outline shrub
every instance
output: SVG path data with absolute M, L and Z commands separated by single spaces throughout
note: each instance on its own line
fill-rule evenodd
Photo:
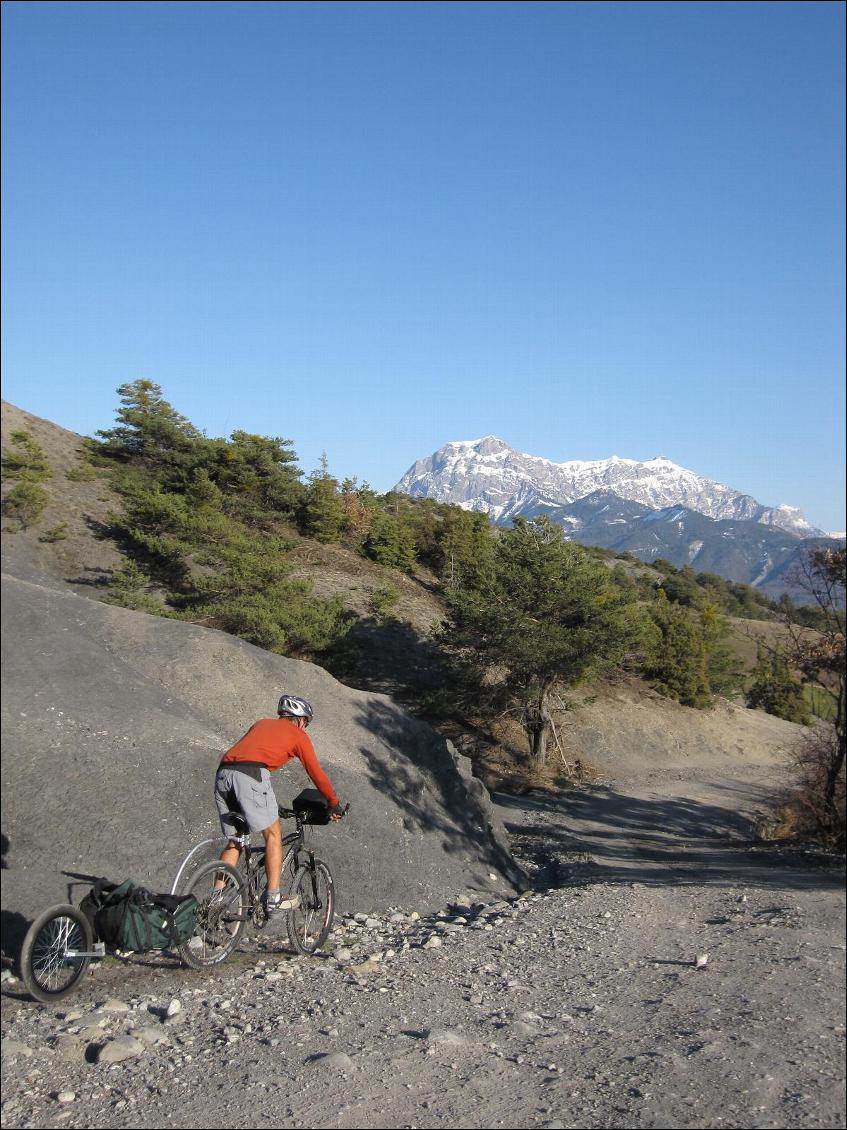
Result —
M 38 483 L 29 481 L 21 481 L 16 484 L 3 500 L 2 505 L 3 513 L 10 519 L 11 524 L 8 528 L 14 532 L 27 528 L 33 524 L 47 506 L 49 499 L 47 492 Z
M 65 521 L 48 530 L 38 538 L 40 542 L 49 543 L 53 543 L 66 539 L 68 535 L 68 527 Z
M 753 679 L 746 696 L 747 705 L 752 708 L 758 708 L 785 720 L 806 725 L 811 721 L 810 708 L 802 686 L 791 673 L 785 653 L 780 648 L 766 649 L 760 644 L 757 650 L 757 661 L 753 674 Z
M 701 629 L 693 610 L 684 605 L 672 603 L 662 595 L 651 610 L 656 631 L 648 651 L 644 672 L 652 679 L 657 690 L 662 694 L 678 701 L 684 705 L 701 708 L 711 705 L 712 701 L 708 676 L 707 653 Z
M 75 482 L 85 482 L 92 481 L 98 477 L 95 468 L 89 463 L 81 461 L 76 465 L 68 470 L 65 474 L 66 479 Z
M 14 431 L 10 438 L 12 447 L 2 455 L 2 469 L 4 477 L 32 483 L 42 482 L 50 478 L 52 473 L 45 452 L 33 437 L 27 431 Z
M 370 602 L 370 608 L 373 614 L 379 619 L 391 617 L 399 601 L 399 594 L 393 586 L 388 585 L 376 589 L 371 593 Z
M 838 759 L 838 734 L 833 726 L 819 725 L 805 732 L 795 754 L 798 776 L 797 784 L 785 797 L 778 811 L 778 837 L 784 838 L 814 839 L 843 853 L 845 846 L 845 778 L 843 762 L 833 782 L 830 778 L 833 763 Z

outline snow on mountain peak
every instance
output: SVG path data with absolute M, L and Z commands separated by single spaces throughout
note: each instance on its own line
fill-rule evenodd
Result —
M 568 505 L 599 490 L 659 511 L 679 505 L 715 519 L 752 520 L 781 528 L 799 537 L 821 535 L 794 506 L 766 507 L 751 497 L 678 465 L 662 454 L 644 462 L 616 456 L 599 460 L 574 460 L 559 462 L 519 452 L 497 436 L 489 435 L 478 439 L 449 442 L 426 459 L 417 461 L 394 488 L 398 491 L 458 504 L 465 508 L 488 513 L 495 522 L 503 522 L 520 514 Z

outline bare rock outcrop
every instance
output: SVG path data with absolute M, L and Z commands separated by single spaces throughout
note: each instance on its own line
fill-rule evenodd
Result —
M 30 571 L 28 577 L 4 576 L 3 794 L 4 948 L 13 949 L 27 920 L 47 904 L 67 898 L 65 871 L 132 878 L 158 889 L 168 889 L 187 846 L 218 829 L 210 790 L 220 754 L 258 717 L 272 715 L 281 689 L 304 695 L 316 705 L 316 722 L 311 731 L 320 757 L 341 796 L 352 803 L 347 822 L 317 831 L 313 842 L 335 871 L 340 908 L 433 907 L 467 892 L 483 896 L 507 895 L 524 881 L 486 794 L 448 742 L 386 697 L 352 690 L 315 665 L 274 655 L 221 632 L 97 603 Z M 296 761 L 273 779 L 283 804 L 310 782 Z

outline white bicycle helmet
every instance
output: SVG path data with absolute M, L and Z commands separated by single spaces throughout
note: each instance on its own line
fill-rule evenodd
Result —
M 304 718 L 307 726 L 312 720 L 314 716 L 314 712 L 310 703 L 305 699 L 295 696 L 283 694 L 280 699 L 278 705 L 278 716 L 297 718 Z

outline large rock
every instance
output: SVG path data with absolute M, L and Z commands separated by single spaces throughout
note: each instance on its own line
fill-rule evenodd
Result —
M 211 785 L 220 756 L 258 717 L 272 716 L 281 690 L 304 695 L 316 705 L 316 722 L 310 730 L 322 763 L 351 811 L 345 823 L 315 830 L 310 840 L 333 867 L 340 909 L 432 908 L 468 890 L 481 896 L 509 893 L 523 881 L 487 795 L 446 740 L 384 696 L 351 690 L 317 666 L 268 653 L 221 632 L 106 605 L 75 594 L 59 582 L 22 569 L 4 577 L 3 791 L 2 795 L 4 949 L 15 949 L 26 922 L 47 904 L 67 900 L 67 871 L 132 879 L 166 891 L 188 846 L 204 835 L 218 835 Z M 273 778 L 278 798 L 284 803 L 311 782 L 294 761 Z

